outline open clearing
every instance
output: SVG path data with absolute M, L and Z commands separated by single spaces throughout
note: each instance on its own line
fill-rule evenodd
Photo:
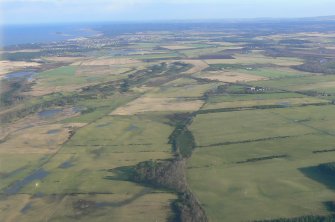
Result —
M 332 75 L 315 75 L 311 76 L 297 77 L 283 78 L 278 80 L 274 80 L 262 81 L 251 83 L 262 87 L 268 87 L 277 89 L 281 89 L 295 91 L 308 91 L 308 90 L 312 91 L 312 90 L 320 92 L 335 92 L 335 77 Z
M 147 112 L 169 112 L 176 111 L 174 112 L 191 111 L 195 111 L 199 109 L 203 105 L 203 101 L 199 100 L 187 101 L 181 99 L 171 98 L 163 98 L 145 97 L 141 97 L 133 101 L 122 107 L 117 108 L 116 110 L 111 113 L 111 115 L 132 115 Z
M 208 67 L 208 64 L 205 62 L 201 60 L 180 60 L 183 62 L 193 65 L 193 67 L 184 73 L 187 74 L 192 74 L 200 72 Z
M 333 190 L 325 188 L 324 184 L 314 180 L 313 171 L 308 171 L 310 166 L 315 166 L 323 162 L 332 161 L 335 157 L 333 153 L 316 155 L 312 151 L 334 146 L 334 131 L 330 126 L 335 120 L 331 114 L 334 106 L 311 106 L 309 107 L 231 112 L 199 115 L 191 126 L 199 147 L 188 162 L 188 178 L 192 188 L 205 206 L 211 221 L 234 220 L 240 221 L 253 220 L 258 220 L 266 218 L 295 217 L 303 215 L 307 212 L 319 215 L 328 214 L 322 202 L 328 201 L 330 196 L 334 195 Z M 285 155 L 282 158 L 256 161 L 258 157 Z M 254 158 L 255 162 L 239 163 Z M 213 188 L 212 184 L 221 184 Z M 275 205 L 276 211 L 271 210 Z M 272 198 L 276 199 L 275 204 Z M 312 197 L 309 193 L 313 193 Z
M 0 144 L 0 153 L 4 154 L 13 153 L 53 153 L 57 151 L 58 146 L 67 140 L 69 136 L 70 125 L 52 124 L 54 125 L 49 125 L 29 128 L 15 133 L 11 134 L 9 138 L 6 139 L 6 141 Z
M 285 98 L 287 99 L 261 100 L 241 101 L 223 102 L 206 104 L 203 108 L 204 109 L 210 109 L 231 108 L 250 107 L 257 106 L 261 106 L 280 105 L 286 107 L 298 105 L 316 104 L 323 103 L 329 103 L 329 101 L 316 98 Z
M 222 72 L 208 72 L 200 74 L 199 75 L 200 78 L 203 78 L 211 80 L 215 80 L 228 83 L 245 82 L 262 80 L 266 80 L 267 78 L 265 77 L 254 75 L 243 73 L 236 72 L 232 71 L 226 71 Z
M 95 58 L 91 59 L 88 59 L 88 60 L 75 63 L 72 65 L 90 66 L 96 66 L 103 65 L 101 66 L 110 65 L 123 65 L 130 64 L 139 63 L 140 61 L 134 59 L 124 58 Z
M 171 216 L 172 212 L 168 210 L 170 201 L 176 198 L 175 195 L 167 193 L 154 193 L 147 190 L 147 194 L 143 195 L 139 192 L 138 197 L 133 198 L 132 194 L 124 194 L 120 195 L 116 194 L 78 195 L 60 196 L 54 195 L 53 200 L 49 197 L 35 197 L 24 194 L 18 195 L 11 197 L 6 201 L 0 201 L 0 208 L 3 212 L 0 217 L 1 221 L 7 222 L 16 221 L 29 222 L 38 218 L 42 218 L 49 221 L 59 221 L 70 222 L 74 220 L 78 220 L 88 222 L 93 221 L 123 221 L 127 222 L 136 221 L 165 221 Z M 141 215 L 140 220 L 137 216 Z M 39 211 L 38 215 L 35 211 Z M 96 218 L 99 214 L 99 219 Z M 123 204 L 129 202 L 129 204 Z
M 209 217 L 211 221 L 241 221 L 258 220 L 266 218 L 273 219 L 284 217 L 297 217 L 308 214 L 324 215 L 328 213 L 322 202 L 329 201 L 330 197 L 334 195 L 334 191 L 325 187 L 325 185 L 316 181 L 299 171 L 299 168 L 305 168 L 325 162 L 333 161 L 334 155 L 313 156 L 306 148 L 313 149 L 307 142 L 315 146 L 329 146 L 335 142 L 332 138 L 329 141 L 315 144 L 312 140 L 302 137 L 297 140 L 279 140 L 270 142 L 252 143 L 211 148 L 206 148 L 196 151 L 189 162 L 188 179 L 193 190 L 204 205 Z M 290 155 L 290 157 L 282 159 L 277 159 L 247 164 L 223 163 L 223 158 L 228 159 L 230 153 L 236 158 L 238 155 L 240 161 L 251 157 L 249 156 L 257 157 L 268 155 L 285 153 Z M 297 150 L 297 146 L 301 147 L 299 157 L 291 157 L 291 150 Z M 304 147 L 300 146 L 302 141 L 304 141 Z M 276 144 L 281 146 L 275 150 Z M 211 186 L 215 184 L 220 186 Z M 318 135 L 316 138 L 321 139 Z M 272 202 L 275 197 L 276 201 Z M 274 206 L 276 210 L 273 211 Z
M 197 98 L 202 97 L 205 93 L 211 89 L 213 89 L 219 85 L 219 83 L 204 83 L 200 84 L 196 80 L 189 78 L 179 78 L 179 79 L 169 82 L 158 87 L 154 88 L 147 89 L 147 91 L 146 96 L 151 97 L 155 97 L 176 98 Z
M 24 69 L 34 68 L 38 68 L 41 64 L 36 62 L 32 62 L 14 61 L 0 60 L 0 68 L 1 66 L 0 73 L 0 77 L 4 75 L 5 74 L 12 72 L 18 71 Z
M 50 62 L 58 62 L 69 63 L 73 63 L 79 61 L 87 59 L 84 57 L 65 57 L 55 56 L 53 57 L 43 57 L 43 60 Z
M 165 48 L 171 50 L 177 50 L 188 49 L 197 48 L 193 46 L 181 45 L 165 45 L 167 46 L 162 46 L 160 47 Z
M 85 86 L 97 84 L 97 83 L 112 80 L 116 80 L 128 77 L 123 75 L 125 73 L 133 69 L 117 65 L 101 65 L 93 66 L 71 65 L 69 66 L 65 66 L 39 73 L 36 76 L 35 84 L 32 86 L 32 90 L 26 93 L 27 95 L 40 96 L 56 92 L 72 92 L 77 90 Z
M 282 136 L 290 136 L 306 134 L 314 132 L 314 130 L 301 124 L 295 124 L 293 120 L 283 118 L 274 113 L 270 110 L 254 110 L 250 111 L 243 111 L 202 114 L 195 119 L 190 128 L 194 134 L 196 141 L 199 146 L 204 146 L 221 143 L 252 140 Z
M 277 79 L 285 77 L 293 77 L 298 76 L 311 75 L 311 73 L 303 72 L 295 70 L 291 68 L 284 67 L 276 68 L 272 67 L 274 68 L 261 68 L 249 70 L 243 69 L 245 70 L 238 70 L 239 72 L 243 72 L 249 74 L 257 75 L 259 76 L 263 76 L 270 79 Z
M 303 61 L 299 59 L 293 58 L 272 58 L 260 55 L 261 54 L 256 53 L 256 54 L 233 56 L 236 58 L 234 59 L 214 59 L 206 60 L 204 61 L 208 64 L 242 64 L 246 65 L 265 64 L 272 64 L 282 66 L 290 66 L 299 65 L 303 64 Z

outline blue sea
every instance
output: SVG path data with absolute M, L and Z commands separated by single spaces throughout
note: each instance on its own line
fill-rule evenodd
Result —
M 197 23 L 183 23 L 171 22 L 165 23 L 155 22 L 151 23 L 129 22 L 100 22 L 102 23 L 80 24 L 64 24 L 42 25 L 9 25 L 0 27 L 2 41 L 0 38 L 0 47 L 4 47 L 13 45 L 37 43 L 45 43 L 61 41 L 81 37 L 90 37 L 101 33 L 107 36 L 113 36 L 128 33 L 151 31 L 164 31 L 168 30 L 173 31 L 182 30 L 196 26 L 197 27 Z M 205 22 L 201 27 L 206 27 Z
M 0 47 L 4 47 L 14 45 L 24 44 L 39 43 L 46 43 L 53 42 L 62 41 L 79 37 L 88 37 L 93 36 L 99 34 L 90 25 L 74 24 L 56 24 L 51 25 L 8 25 L 0 27 L 2 33 L 2 37 L 0 43 Z
M 0 27 L 2 41 L 0 38 L 0 47 L 4 47 L 13 45 L 37 43 L 45 43 L 61 41 L 81 37 L 90 37 L 101 33 L 107 36 L 113 36 L 128 33 L 151 31 L 164 31 L 168 30 L 172 31 L 183 30 L 198 27 L 207 28 L 207 23 L 198 23 L 160 22 L 149 22 L 145 23 L 137 22 L 100 22 L 102 23 L 80 24 L 64 24 L 42 25 L 9 25 Z

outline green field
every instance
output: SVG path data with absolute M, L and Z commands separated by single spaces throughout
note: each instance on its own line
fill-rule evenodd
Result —
M 231 108 L 238 108 L 262 106 L 281 106 L 285 107 L 294 106 L 305 105 L 314 104 L 325 103 L 329 103 L 329 101 L 320 99 L 318 98 L 311 98 L 305 97 L 307 98 L 296 98 L 274 99 L 269 99 L 265 100 L 265 99 L 260 100 L 232 101 L 226 102 L 210 103 L 206 104 L 203 108 L 204 110 L 209 109 Z
M 228 142 L 233 142 L 275 137 L 290 136 L 306 134 L 314 132 L 314 130 L 300 124 L 296 124 L 293 119 L 287 119 L 282 117 L 272 110 L 253 110 L 251 111 L 244 111 L 228 112 L 205 114 L 199 115 L 193 122 L 190 128 L 195 135 L 196 141 L 199 146 L 205 146 L 213 144 Z
M 323 203 L 330 200 L 334 192 L 326 187 L 332 187 L 333 182 L 322 178 L 322 175 L 315 175 L 315 171 L 309 168 L 334 159 L 335 153 L 314 154 L 313 151 L 326 149 L 334 146 L 334 133 L 333 126 L 335 119 L 331 113 L 335 111 L 334 106 L 308 106 L 310 107 L 233 112 L 198 115 L 191 126 L 199 147 L 188 162 L 188 178 L 191 188 L 195 192 L 208 213 L 211 221 L 240 221 L 283 218 L 284 217 L 296 217 L 312 213 L 318 215 L 329 214 Z M 269 159 L 259 160 L 263 157 L 269 157 Z
M 281 69 L 277 68 L 273 67 L 275 68 L 258 68 L 250 70 L 246 70 L 246 69 L 239 71 L 245 72 L 249 74 L 253 74 L 263 76 L 271 79 L 275 79 L 287 77 L 299 76 L 308 75 L 308 73 L 305 73 L 294 70 L 286 69 Z
M 268 87 L 278 89 L 282 89 L 292 91 L 316 91 L 321 93 L 326 92 L 333 93 L 335 88 L 335 76 L 331 75 L 319 75 L 317 76 L 299 77 L 295 77 L 285 78 L 278 80 L 274 80 L 262 81 L 251 83 L 252 84 L 263 87 Z
M 212 104 L 224 102 L 228 102 L 247 101 L 252 101 L 273 100 L 281 99 L 302 98 L 307 98 L 304 95 L 296 93 L 261 93 L 259 94 L 238 94 L 214 95 L 209 97 L 207 101 L 210 104 Z

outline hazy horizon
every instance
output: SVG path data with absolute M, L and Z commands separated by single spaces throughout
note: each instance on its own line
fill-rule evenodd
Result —
M 335 15 L 335 2 L 330 0 L 312 0 L 307 2 L 302 0 L 256 0 L 252 1 L 242 0 L 231 1 L 217 0 L 182 0 L 178 1 L 174 0 L 125 0 L 121 1 L 115 0 L 98 0 L 94 1 L 84 0 L 74 0 L 70 1 L 58 0 L 0 0 L 1 20 L 1 25 L 14 24 L 37 24 L 58 23 L 109 22 L 135 22 L 174 21 L 183 20 L 187 21 L 202 20 L 220 20 L 243 19 L 271 19 L 302 18 L 331 16 Z

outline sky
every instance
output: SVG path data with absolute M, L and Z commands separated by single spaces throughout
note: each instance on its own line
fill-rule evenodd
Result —
M 335 15 L 335 0 L 0 0 L 0 24 L 50 23 L 112 21 L 151 21 L 174 20 L 223 19 L 229 18 L 233 19 L 240 18 L 283 18 L 324 16 Z

